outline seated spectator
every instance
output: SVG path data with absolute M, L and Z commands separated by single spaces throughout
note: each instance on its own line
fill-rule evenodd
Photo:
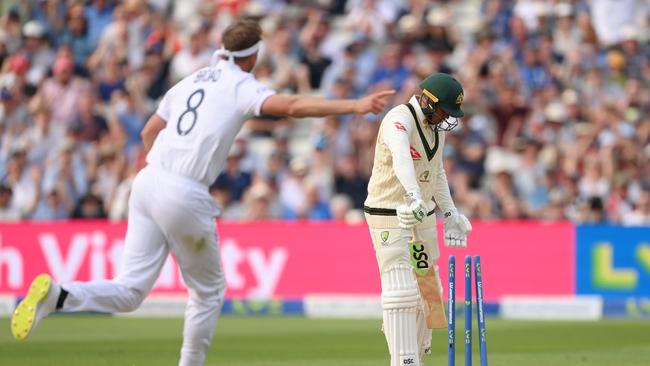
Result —
M 27 73 L 27 81 L 35 85 L 39 83 L 45 78 L 50 67 L 55 60 L 55 53 L 46 39 L 47 35 L 45 27 L 38 21 L 32 20 L 25 23 L 23 27 L 24 47 L 25 54 L 28 58 L 30 67 Z
M 243 155 L 243 150 L 234 144 L 229 153 L 224 170 L 217 178 L 214 184 L 221 187 L 227 187 L 230 193 L 229 195 L 232 202 L 239 202 L 242 198 L 244 192 L 250 185 L 252 181 L 252 175 L 248 172 L 242 170 L 240 166 L 240 162 Z
M 75 66 L 85 72 L 87 59 L 93 51 L 94 45 L 92 40 L 88 31 L 88 20 L 85 15 L 85 8 L 81 3 L 70 7 L 66 16 L 66 25 L 63 33 L 59 41 L 60 44 L 69 46 L 72 50 Z
M 271 220 L 280 218 L 280 208 L 273 192 L 267 184 L 263 182 L 256 182 L 248 189 L 244 195 L 241 208 L 243 215 L 240 219 L 248 221 L 263 220 Z
M 190 27 L 187 32 L 187 39 L 183 48 L 172 58 L 170 74 L 172 83 L 174 83 L 188 75 L 204 67 L 209 66 L 212 53 L 207 43 L 208 39 L 208 33 L 209 29 L 203 25 L 194 23 Z
M 306 210 L 305 206 L 307 199 L 305 179 L 309 171 L 309 167 L 306 160 L 299 157 L 294 157 L 289 166 L 289 174 L 283 178 L 279 186 L 279 197 L 283 212 L 282 217 L 288 219 L 294 219 L 299 218 L 304 215 Z
M 107 103 L 111 101 L 114 92 L 119 91 L 125 91 L 126 73 L 126 66 L 121 59 L 115 55 L 111 55 L 106 57 L 104 65 L 98 72 L 97 92 L 101 101 Z
M 93 194 L 88 194 L 80 198 L 80 199 L 72 214 L 72 218 L 79 219 L 105 219 L 107 216 L 104 210 L 103 205 L 102 199 L 98 196 Z
M 41 103 L 50 111 L 53 125 L 60 125 L 67 128 L 72 123 L 79 112 L 79 100 L 81 96 L 90 92 L 90 83 L 84 78 L 78 77 L 73 74 L 74 68 L 73 60 L 67 57 L 61 56 L 54 62 L 53 69 L 53 77 L 46 79 L 41 87 L 39 95 Z
M 97 47 L 102 34 L 107 26 L 113 21 L 113 6 L 111 1 L 107 0 L 91 0 L 86 6 L 84 13 L 88 23 L 88 35 L 93 49 Z
M 30 167 L 27 162 L 27 151 L 26 147 L 22 147 L 12 152 L 7 163 L 6 174 L 3 178 L 3 184 L 9 186 L 12 190 L 12 205 L 20 211 L 22 216 L 28 217 L 34 210 L 38 203 L 40 196 L 41 173 L 40 168 L 36 166 Z
M 98 101 L 92 93 L 81 95 L 79 102 L 79 112 L 71 127 L 79 136 L 80 140 L 89 143 L 98 141 L 102 135 L 108 133 L 108 125 L 105 118 L 97 111 L 96 107 Z
M 19 209 L 12 204 L 12 190 L 10 186 L 4 184 L 0 184 L 0 222 L 6 222 L 17 221 L 21 219 L 21 213 Z
M 346 217 L 352 209 L 352 200 L 347 195 L 343 194 L 336 194 L 331 198 L 329 203 L 331 215 L 332 220 L 337 221 L 342 221 L 346 220 Z
M 337 165 L 334 180 L 334 189 L 336 193 L 344 194 L 351 198 L 353 204 L 353 208 L 358 209 L 362 209 L 367 195 L 367 188 L 369 177 L 361 175 L 357 163 L 356 157 L 352 155 L 348 155 L 339 161 Z
M 68 198 L 62 192 L 62 190 L 55 186 L 53 186 L 44 190 L 42 199 L 40 199 L 34 211 L 29 218 L 36 221 L 44 221 L 61 220 L 69 218 L 69 211 L 68 207 L 69 205 Z

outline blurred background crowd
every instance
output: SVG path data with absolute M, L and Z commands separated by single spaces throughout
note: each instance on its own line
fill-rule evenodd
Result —
M 650 226 L 650 2 L 643 0 L 302 0 L 286 1 L 264 0 L 87 0 L 0 1 L 0 220 L 53 220 L 73 218 L 125 219 L 131 181 L 145 162 L 139 132 L 164 93 L 174 82 L 208 64 L 223 29 L 239 16 L 258 19 L 264 31 L 264 45 L 254 72 L 257 78 L 282 93 L 304 93 L 337 98 L 355 98 L 379 89 L 394 88 L 398 91 L 391 105 L 402 103 L 418 91 L 418 82 L 433 71 L 452 72 L 465 86 L 464 118 L 456 129 L 449 133 L 444 151 L 445 165 L 453 197 L 460 211 L 475 219 L 532 219 Z M 295 219 L 359 221 L 372 164 L 375 140 L 381 116 L 371 115 L 304 120 L 264 117 L 247 121 L 228 157 L 227 168 L 210 189 L 226 220 Z

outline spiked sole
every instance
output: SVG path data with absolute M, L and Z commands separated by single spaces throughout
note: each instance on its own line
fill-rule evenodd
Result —
M 13 336 L 18 340 L 21 341 L 25 340 L 29 335 L 33 327 L 35 321 L 38 305 L 46 299 L 50 290 L 52 281 L 50 276 L 46 274 L 41 274 L 35 278 L 32 282 L 26 297 L 22 300 L 13 313 L 11 321 L 11 328 Z

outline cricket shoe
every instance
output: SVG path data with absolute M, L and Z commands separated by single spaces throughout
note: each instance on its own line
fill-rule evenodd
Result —
M 33 280 L 26 296 L 17 306 L 12 316 L 11 323 L 12 334 L 17 340 L 22 341 L 28 337 L 42 319 L 56 310 L 56 305 L 61 289 L 59 285 L 53 282 L 52 278 L 46 274 L 41 274 Z

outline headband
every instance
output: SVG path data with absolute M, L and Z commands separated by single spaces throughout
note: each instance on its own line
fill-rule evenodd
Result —
M 223 46 L 219 49 L 214 52 L 211 59 L 211 64 L 210 62 L 211 67 L 215 67 L 220 58 L 223 56 L 227 57 L 229 62 L 232 64 L 234 63 L 234 58 L 236 57 L 241 58 L 250 56 L 256 53 L 259 49 L 261 45 L 261 40 L 252 46 L 243 50 L 236 51 L 232 51 L 226 50 Z

